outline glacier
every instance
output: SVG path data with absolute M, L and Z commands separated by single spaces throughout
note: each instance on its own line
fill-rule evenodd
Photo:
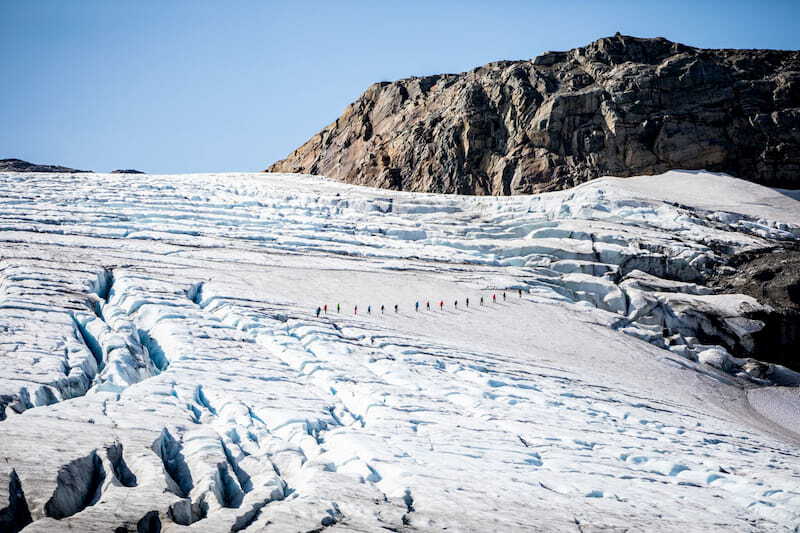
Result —
M 661 176 L 598 179 L 570 190 L 532 196 L 474 197 L 394 192 L 346 185 L 320 177 L 278 174 L 127 175 L 0 172 L 0 531 L 487 531 L 797 531 L 800 526 L 800 373 L 740 356 L 764 324 L 752 316 L 765 306 L 748 295 L 721 294 L 704 282 L 732 254 L 800 240 L 800 197 L 718 174 L 674 170 Z

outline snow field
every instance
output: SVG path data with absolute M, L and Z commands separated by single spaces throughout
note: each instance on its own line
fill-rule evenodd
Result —
M 171 531 L 404 530 L 564 530 L 623 527 L 646 530 L 791 531 L 800 524 L 800 469 L 795 437 L 783 428 L 781 416 L 763 418 L 749 405 L 747 390 L 770 380 L 748 374 L 729 352 L 758 327 L 741 316 L 759 305 L 745 295 L 715 295 L 701 283 L 703 274 L 721 260 L 721 251 L 760 247 L 798 235 L 797 226 L 752 212 L 740 214 L 646 197 L 648 182 L 663 195 L 656 177 L 635 180 L 636 194 L 603 179 L 570 191 L 525 198 L 464 198 L 374 191 L 303 176 L 153 176 L 137 177 L 4 174 L 2 178 L 2 260 L 0 264 L 0 326 L 3 330 L 0 439 L 9 468 L 0 471 L 0 486 L 21 486 L 24 502 L 9 490 L 7 514 L 32 519 L 25 531 L 134 529 Z M 413 303 L 447 301 L 446 311 L 413 312 Z M 699 175 L 718 190 L 729 178 Z M 509 300 L 491 304 L 489 295 L 506 289 Z M 329 314 L 316 319 L 314 309 L 327 301 Z M 698 335 L 715 335 L 721 344 L 702 344 Z M 791 372 L 777 369 L 782 381 L 796 379 Z

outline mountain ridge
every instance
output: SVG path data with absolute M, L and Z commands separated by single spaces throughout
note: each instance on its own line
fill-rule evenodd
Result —
M 23 172 L 59 172 L 82 173 L 90 173 L 93 171 L 75 169 L 59 165 L 37 164 L 15 158 L 10 158 L 6 159 L 0 159 L 0 171 Z
M 530 60 L 495 61 L 460 74 L 440 74 L 374 83 L 344 113 L 286 158 L 271 165 L 266 171 L 320 174 L 347 182 L 400 190 L 443 193 L 509 195 L 564 189 L 603 175 L 620 176 L 660 173 L 673 168 L 719 171 L 773 187 L 800 188 L 800 51 L 772 50 L 701 49 L 659 38 L 639 38 L 617 34 L 571 50 L 546 52 Z

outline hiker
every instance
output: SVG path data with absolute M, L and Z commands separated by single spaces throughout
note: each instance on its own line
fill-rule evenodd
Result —
M 357 315 L 358 313 L 358 307 L 356 304 L 354 307 L 354 315 Z
M 328 308 L 327 304 L 324 304 L 323 308 L 325 316 L 326 314 L 327 316 L 327 312 Z
M 518 293 L 520 298 L 522 297 L 522 290 L 520 289 L 518 289 Z
M 384 314 L 384 305 L 382 304 L 380 308 L 381 314 Z
M 319 318 L 321 312 L 321 308 L 319 307 L 317 307 L 316 310 L 316 317 Z
M 416 301 L 415 306 L 415 311 L 418 312 L 419 310 L 419 305 L 420 307 L 419 301 Z
M 371 314 L 371 305 L 368 305 L 367 309 L 367 313 L 370 314 Z
M 439 304 L 440 308 L 440 310 L 443 310 L 443 306 L 444 304 L 443 300 L 440 300 Z
M 496 294 L 493 294 L 492 297 L 493 303 L 496 303 Z
M 398 311 L 398 306 L 396 303 L 394 306 L 395 313 L 399 312 Z
M 337 303 L 336 310 L 337 313 L 340 313 L 340 305 L 341 304 Z
M 458 302 L 458 300 L 455 300 L 454 302 L 454 306 L 455 310 L 457 310 Z
M 484 304 L 484 298 L 485 297 L 481 296 L 480 301 L 480 306 L 483 306 Z
M 506 301 L 506 293 L 504 290 L 503 295 L 503 301 Z
M 469 298 L 466 298 L 466 307 L 469 308 Z
M 430 311 L 431 307 L 430 306 L 430 301 L 427 301 L 426 304 L 427 311 Z

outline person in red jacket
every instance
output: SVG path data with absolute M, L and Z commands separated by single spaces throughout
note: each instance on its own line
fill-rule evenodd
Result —
M 496 303 L 496 294 L 493 294 L 492 297 L 493 303 Z
M 444 303 L 443 300 L 440 300 L 439 307 L 440 305 L 440 310 L 443 310 Z

